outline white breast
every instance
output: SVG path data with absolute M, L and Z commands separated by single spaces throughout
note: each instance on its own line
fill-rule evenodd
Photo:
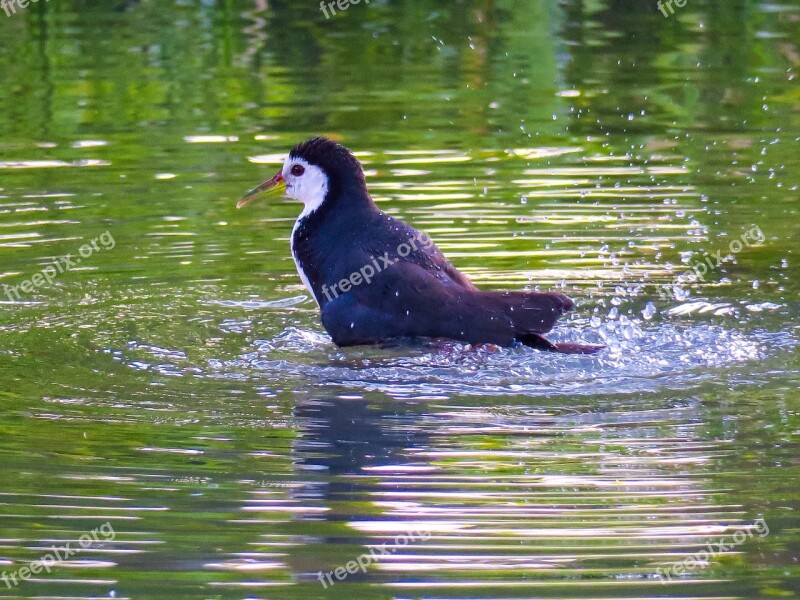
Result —
M 294 250 L 294 243 L 295 235 L 306 215 L 301 214 L 299 218 L 296 221 L 293 228 L 290 240 L 290 245 L 291 253 L 301 280 L 319 307 L 320 304 L 315 294 L 308 278 L 303 269 L 302 264 Z
M 316 211 L 323 203 L 327 195 L 329 187 L 328 177 L 320 167 L 311 164 L 301 158 L 289 155 L 285 160 L 282 172 L 287 185 L 285 194 L 290 198 L 300 200 L 304 205 L 303 210 L 296 221 L 292 231 L 290 242 L 291 252 L 299 275 L 303 283 L 319 306 L 320 302 L 315 295 L 309 280 L 294 249 L 295 236 L 305 218 Z M 296 166 L 303 167 L 301 175 L 292 175 L 292 168 Z

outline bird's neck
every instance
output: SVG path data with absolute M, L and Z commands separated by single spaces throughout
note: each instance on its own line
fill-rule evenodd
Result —
M 326 273 L 330 273 L 351 240 L 360 233 L 360 229 L 373 221 L 380 212 L 365 190 L 345 195 L 334 195 L 330 193 L 322 204 L 315 210 L 302 212 L 295 223 L 291 239 L 291 251 L 301 279 L 320 305 L 326 303 L 321 291 L 326 278 Z
M 339 232 L 343 233 L 358 227 L 359 223 L 368 222 L 379 210 L 369 195 L 363 182 L 355 181 L 345 186 L 337 182 L 332 182 L 329 191 L 321 204 L 316 208 L 304 207 L 296 222 L 295 233 L 300 229 L 314 235 L 321 233 Z

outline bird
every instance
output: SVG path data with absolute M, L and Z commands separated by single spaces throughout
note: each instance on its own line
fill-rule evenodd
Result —
M 451 264 L 429 236 L 381 210 L 369 194 L 362 165 L 350 150 L 327 137 L 316 137 L 297 144 L 287 156 L 279 172 L 238 200 L 237 209 L 265 196 L 281 194 L 304 204 L 291 232 L 290 249 L 301 280 L 319 307 L 322 324 L 337 347 L 389 344 L 405 340 L 444 339 L 476 346 L 489 345 L 504 347 L 526 346 L 540 350 L 566 354 L 594 354 L 604 346 L 569 342 L 555 343 L 545 337 L 562 315 L 574 309 L 574 302 L 564 294 L 551 292 L 481 290 Z

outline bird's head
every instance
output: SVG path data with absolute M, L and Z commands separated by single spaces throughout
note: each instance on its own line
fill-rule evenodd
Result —
M 324 137 L 317 137 L 301 143 L 294 147 L 285 160 L 281 170 L 274 176 L 246 194 L 237 204 L 238 209 L 263 196 L 284 194 L 288 197 L 304 203 L 303 215 L 311 214 L 332 198 L 338 198 L 344 191 L 361 192 L 368 198 L 363 171 L 359 162 L 346 147 Z

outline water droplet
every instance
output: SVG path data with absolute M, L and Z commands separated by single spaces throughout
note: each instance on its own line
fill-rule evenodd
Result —
M 652 302 L 648 302 L 642 312 L 643 317 L 647 320 L 651 320 L 654 315 L 656 314 L 657 310 L 655 306 Z

